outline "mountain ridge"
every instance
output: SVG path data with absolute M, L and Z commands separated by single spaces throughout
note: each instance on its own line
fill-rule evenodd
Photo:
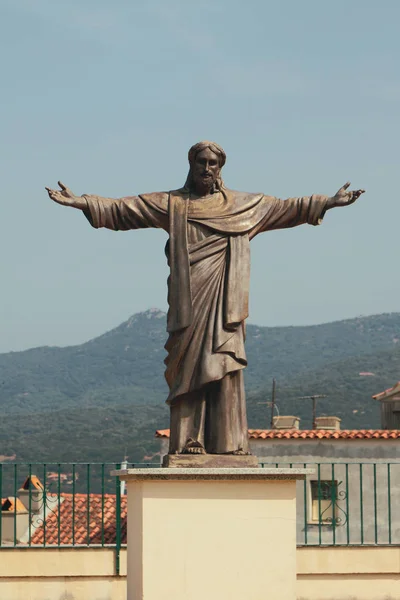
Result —
M 127 445 L 131 459 L 139 461 L 158 452 L 153 430 L 168 427 L 167 388 L 163 373 L 166 341 L 166 314 L 157 308 L 132 315 L 118 326 L 82 344 L 64 347 L 44 346 L 21 351 L 0 354 L 0 405 L 3 417 L 0 427 L 0 454 L 9 455 L 11 451 L 24 460 L 41 457 L 46 461 L 49 455 L 66 460 L 119 460 Z M 277 402 L 281 414 L 300 414 L 303 427 L 310 426 L 311 407 L 297 398 L 314 393 L 329 393 L 329 399 L 318 404 L 319 414 L 334 411 L 342 420 L 343 428 L 379 428 L 379 405 L 370 396 L 394 384 L 400 377 L 400 313 L 386 313 L 309 326 L 269 327 L 248 324 L 246 348 L 249 364 L 245 372 L 249 419 L 249 425 L 254 428 L 267 427 L 270 417 L 265 403 L 270 397 L 272 378 L 277 378 Z M 105 444 L 99 444 L 97 438 L 104 427 Z M 373 376 L 360 376 L 361 372 L 373 372 Z
M 14 355 L 41 349 L 61 349 L 74 348 L 87 345 L 101 338 L 105 338 L 116 331 L 130 326 L 134 323 L 138 321 L 140 317 L 151 318 L 166 318 L 167 313 L 156 307 L 153 307 L 146 310 L 135 313 L 118 325 L 81 343 L 64 345 L 50 344 L 35 346 L 21 350 L 12 350 L 4 352 L 0 352 L 0 357 L 7 355 Z M 375 313 L 368 315 L 361 315 L 344 319 L 335 319 L 330 321 L 319 323 L 300 325 L 260 325 L 256 323 L 247 322 L 247 327 L 252 327 L 270 330 L 285 330 L 294 329 L 298 330 L 316 328 L 338 324 L 353 323 L 383 317 L 400 317 L 400 311 L 393 311 L 395 312 Z M 400 337 L 396 342 L 400 343 Z

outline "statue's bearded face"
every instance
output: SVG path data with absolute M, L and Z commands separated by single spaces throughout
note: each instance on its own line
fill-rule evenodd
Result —
M 220 168 L 218 156 L 208 148 L 206 148 L 197 154 L 192 165 L 192 182 L 195 190 L 200 193 L 204 193 L 206 191 L 211 191 L 219 174 Z

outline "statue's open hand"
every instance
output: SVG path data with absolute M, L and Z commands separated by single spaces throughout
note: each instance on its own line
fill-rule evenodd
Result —
M 71 190 L 60 181 L 58 183 L 60 190 L 53 190 L 47 187 L 45 188 L 48 193 L 50 198 L 61 205 L 70 206 L 77 208 L 82 209 L 86 207 L 86 201 L 84 198 L 75 196 Z
M 350 186 L 350 182 L 348 182 L 342 186 L 335 195 L 335 196 L 330 199 L 329 206 L 331 208 L 338 206 L 345 206 L 350 205 L 356 201 L 366 190 L 360 189 L 361 190 L 348 191 L 348 187 Z

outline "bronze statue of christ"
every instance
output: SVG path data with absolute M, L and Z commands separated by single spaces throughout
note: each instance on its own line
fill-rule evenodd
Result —
M 248 303 L 250 264 L 250 242 L 256 235 L 270 230 L 288 228 L 303 224 L 319 225 L 328 209 L 352 204 L 365 190 L 348 191 L 348 182 L 333 196 L 315 195 L 284 200 L 258 193 L 239 192 L 228 189 L 222 180 L 221 171 L 227 158 L 224 151 L 217 143 L 202 141 L 189 150 L 189 173 L 184 187 L 171 191 L 150 193 L 116 199 L 89 195 L 77 196 L 59 181 L 60 191 L 46 188 L 51 199 L 60 204 L 82 210 L 93 227 L 123 230 L 154 227 L 163 229 L 170 235 L 165 249 L 170 271 L 168 282 L 167 354 L 165 375 L 169 388 L 167 402 L 170 407 L 170 454 L 217 454 L 244 455 L 249 454 L 243 371 L 247 364 L 245 349 L 245 321 L 248 315 Z

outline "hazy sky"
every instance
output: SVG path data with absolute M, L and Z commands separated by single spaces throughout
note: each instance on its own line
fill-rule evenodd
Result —
M 260 235 L 252 244 L 251 322 L 266 325 L 312 324 L 366 314 L 400 311 L 400 281 L 398 273 L 400 94 L 400 2 L 387 0 L 301 0 L 216 0 L 197 3 L 186 0 L 2 0 L 0 10 L 1 34 L 1 229 L 0 352 L 42 345 L 77 344 L 112 328 L 136 312 L 152 307 L 166 308 L 165 232 L 150 230 L 117 233 L 92 229 L 80 212 L 50 202 L 43 186 L 55 186 L 59 178 L 77 194 L 92 193 L 115 197 L 180 187 L 187 176 L 187 148 L 203 138 L 221 143 L 228 155 L 224 176 L 227 187 L 285 197 L 318 193 L 334 194 L 348 178 L 354 188 L 365 187 L 368 192 L 353 206 L 330 211 L 320 227 L 307 226 Z

